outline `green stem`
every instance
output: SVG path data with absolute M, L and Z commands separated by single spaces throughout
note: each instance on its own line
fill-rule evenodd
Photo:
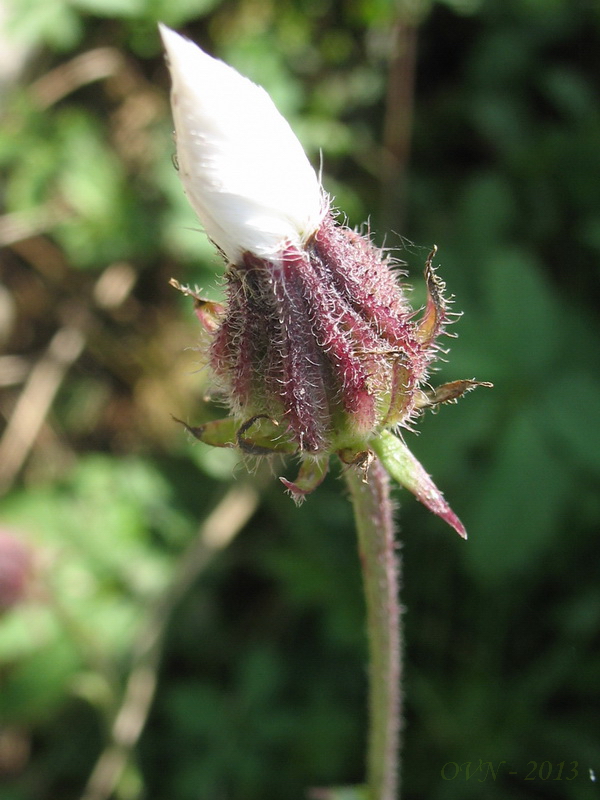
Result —
M 400 689 L 400 609 L 398 597 L 399 579 L 399 560 L 396 550 L 388 474 L 376 457 L 369 469 L 367 483 L 361 470 L 350 468 L 345 472 L 352 499 L 356 522 L 366 601 L 369 648 L 369 724 L 367 774 L 369 800 L 398 800 L 398 767 L 401 694 Z

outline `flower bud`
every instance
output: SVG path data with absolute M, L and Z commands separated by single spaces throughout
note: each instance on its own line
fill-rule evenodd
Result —
M 299 142 L 265 90 L 256 85 L 229 66 L 205 53 L 190 41 L 161 24 L 160 31 L 167 54 L 172 80 L 171 101 L 175 126 L 179 171 L 186 193 L 208 236 L 231 263 L 237 263 L 246 251 L 260 257 L 276 257 L 284 241 L 298 244 L 315 231 L 324 215 L 326 204 L 319 181 Z
M 183 291 L 195 297 L 197 315 L 209 338 L 208 358 L 217 387 L 231 409 L 233 418 L 189 429 L 196 437 L 214 445 L 237 446 L 251 454 L 298 452 L 303 458 L 297 482 L 282 481 L 298 502 L 324 478 L 330 454 L 337 453 L 344 463 L 367 467 L 374 450 L 392 474 L 432 510 L 463 534 L 464 529 L 418 462 L 408 452 L 402 440 L 385 432 L 407 426 L 422 408 L 450 400 L 477 385 L 475 381 L 460 381 L 434 392 L 422 389 L 439 346 L 435 343 L 449 319 L 443 284 L 432 267 L 433 252 L 425 268 L 429 301 L 418 319 L 406 298 L 394 260 L 366 237 L 336 222 L 318 180 L 299 143 L 265 91 L 170 30 L 161 26 L 173 82 L 172 101 L 180 173 L 186 192 L 207 233 L 228 260 L 225 308 L 210 303 L 183 286 Z

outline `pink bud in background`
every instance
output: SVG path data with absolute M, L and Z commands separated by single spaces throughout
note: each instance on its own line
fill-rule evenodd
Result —
M 32 573 L 32 553 L 28 546 L 18 539 L 16 534 L 6 529 L 0 531 L 0 614 L 16 605 L 26 597 L 28 586 Z

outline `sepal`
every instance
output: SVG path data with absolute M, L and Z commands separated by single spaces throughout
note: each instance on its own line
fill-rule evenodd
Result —
M 297 445 L 282 431 L 278 423 L 265 415 L 257 415 L 240 424 L 239 420 L 233 417 L 210 421 L 200 426 L 192 426 L 173 416 L 174 421 L 183 425 L 188 432 L 198 440 L 211 446 L 232 448 L 237 447 L 245 454 L 258 456 L 275 454 L 286 455 L 296 453 L 298 449 Z
M 306 496 L 316 489 L 322 482 L 327 474 L 329 465 L 329 456 L 317 458 L 305 458 L 302 463 L 296 480 L 292 482 L 283 477 L 279 478 L 296 504 L 299 505 L 305 500 Z
M 194 310 L 197 318 L 205 331 L 209 333 L 214 333 L 217 329 L 225 313 L 225 307 L 220 303 L 201 297 L 197 289 L 193 290 L 189 286 L 182 284 L 174 278 L 170 278 L 169 284 L 187 297 L 192 297 L 194 300 Z
M 388 431 L 383 431 L 380 436 L 371 442 L 371 446 L 378 456 L 391 477 L 415 495 L 429 510 L 443 519 L 458 532 L 461 537 L 467 538 L 466 530 L 441 493 L 423 467 L 400 438 Z
M 444 296 L 446 288 L 444 281 L 437 274 L 433 265 L 433 260 L 437 252 L 435 244 L 427 259 L 425 269 L 425 277 L 427 288 L 427 301 L 423 316 L 419 322 L 417 330 L 417 336 L 420 342 L 425 345 L 431 345 L 443 331 L 448 318 L 448 302 Z
M 450 403 L 454 403 L 465 394 L 480 386 L 488 388 L 493 388 L 493 383 L 466 379 L 445 383 L 433 389 L 424 391 L 420 390 L 417 392 L 415 400 L 415 409 L 431 408 L 440 405 Z

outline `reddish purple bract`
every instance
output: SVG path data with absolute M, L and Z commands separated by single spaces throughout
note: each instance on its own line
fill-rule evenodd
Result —
M 329 214 L 303 250 L 287 247 L 278 262 L 265 261 L 246 252 L 241 264 L 230 266 L 227 275 L 228 307 L 210 349 L 210 363 L 223 393 L 240 419 L 263 413 L 282 424 L 301 450 L 311 453 L 330 452 L 353 446 L 356 441 L 366 441 L 380 429 L 404 423 L 415 412 L 415 389 L 425 380 L 427 369 L 436 351 L 429 336 L 423 339 L 389 258 L 365 237 L 334 222 Z M 444 316 L 443 304 L 438 304 L 437 317 Z M 436 335 L 442 326 L 438 319 Z

